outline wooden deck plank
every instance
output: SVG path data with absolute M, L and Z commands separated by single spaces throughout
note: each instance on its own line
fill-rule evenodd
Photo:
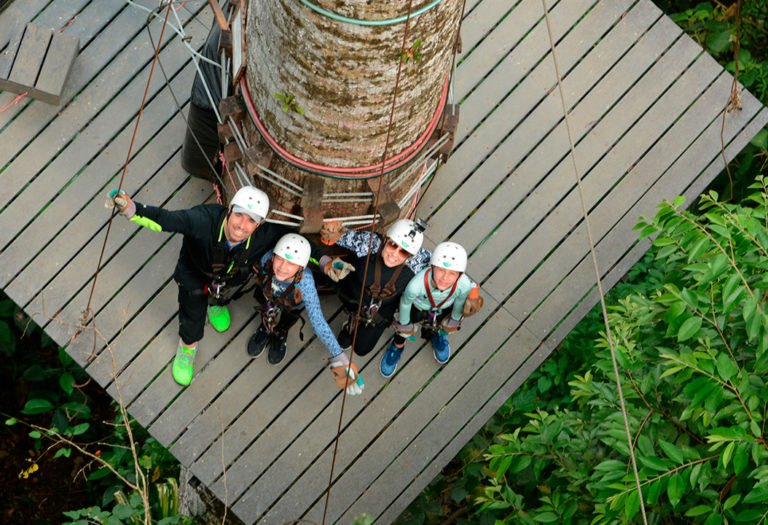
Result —
M 345 431 L 337 460 L 337 475 L 340 479 L 335 482 L 329 507 L 329 521 L 333 523 L 354 498 L 384 471 L 396 475 L 388 466 L 404 451 L 412 450 L 415 442 L 436 415 L 450 409 L 453 398 L 468 389 L 464 384 L 490 366 L 482 364 L 491 359 L 495 364 L 497 356 L 524 333 L 515 320 L 499 309 L 489 321 L 488 329 L 478 334 L 451 358 L 452 366 L 444 367 L 417 398 L 411 401 L 395 420 L 388 424 L 374 442 L 369 444 L 364 455 L 358 457 L 354 452 L 359 449 L 358 434 L 366 435 L 364 426 L 369 422 L 367 417 Z M 306 484 L 311 478 L 307 474 L 281 498 L 277 506 L 261 520 L 265 523 L 270 523 L 280 516 L 291 516 L 293 510 L 300 511 L 301 507 L 294 506 L 293 501 L 305 499 L 304 492 L 319 496 L 327 484 L 327 473 L 324 482 L 314 489 Z M 399 379 L 385 391 L 385 396 L 393 387 L 410 389 L 413 383 L 422 383 L 411 378 L 395 376 Z M 522 351 L 505 351 L 508 358 L 521 359 L 529 353 Z M 382 487 L 381 493 L 377 487 L 372 499 L 384 501 L 387 497 L 386 489 Z M 310 519 L 316 519 L 323 508 L 321 502 L 306 516 Z M 429 455 L 418 454 L 419 461 L 424 461 Z M 350 486 L 358 487 L 353 493 L 348 490 Z M 408 474 L 402 473 L 401 479 L 409 479 Z M 441 430 L 441 438 L 448 439 L 447 435 Z M 458 418 L 453 423 L 460 423 L 464 418 Z M 407 372 L 417 367 L 408 366 Z M 358 445 L 347 447 L 348 442 Z M 342 465 L 346 466 L 346 470 L 342 472 Z M 481 395 L 482 389 L 474 394 Z M 239 501 L 233 508 L 238 509 Z M 507 367 L 500 372 L 506 373 Z
M 657 64 L 664 71 L 652 76 L 645 75 L 604 118 L 599 114 L 591 116 L 601 120 L 576 147 L 577 161 L 585 175 L 607 153 L 606 162 L 612 162 L 612 174 L 631 165 L 671 123 L 670 113 L 680 114 L 694 98 L 685 91 L 689 89 L 700 89 L 699 84 L 710 82 L 719 71 L 710 60 L 701 57 L 678 78 L 679 65 L 662 58 Z M 477 246 L 477 241 L 489 236 L 483 245 L 484 252 L 495 256 L 479 260 L 474 271 L 480 275 L 490 275 L 499 262 L 498 254 L 507 253 L 522 240 L 525 236 L 562 197 L 573 186 L 570 179 L 562 186 L 571 164 L 565 156 L 568 151 L 567 131 L 563 124 L 557 128 L 513 174 L 520 186 L 532 189 L 531 195 L 522 194 L 517 185 L 506 183 L 485 201 L 483 206 L 491 208 L 499 202 L 520 204 L 514 208 L 514 213 L 495 230 L 481 224 L 472 216 L 455 236 L 457 242 L 468 242 L 468 246 Z M 631 157 L 620 156 L 617 148 L 611 145 L 618 140 Z M 666 92 L 662 93 L 670 82 L 674 82 Z M 654 104 L 650 110 L 646 111 L 650 104 Z
M 4 183 L 0 188 L 0 204 L 4 206 L 13 200 L 0 217 L 0 223 L 12 214 L 16 224 L 3 226 L 0 230 L 0 246 L 6 243 L 63 185 L 59 173 L 77 173 L 87 160 L 102 148 L 104 139 L 111 136 L 133 118 L 134 112 L 126 112 L 124 108 L 133 108 L 137 111 L 146 83 L 152 52 L 148 39 L 144 39 L 146 43 L 136 46 L 135 52 L 122 54 L 105 69 L 88 89 L 81 93 L 77 100 L 65 108 L 66 118 L 57 118 L 35 138 L 35 147 L 23 150 L 10 164 L 4 173 Z M 189 60 L 188 52 L 181 46 L 166 46 L 160 57 L 168 70 L 175 71 Z M 191 24 L 188 31 L 193 37 L 202 38 L 206 32 L 196 24 Z M 157 81 L 150 86 L 150 95 L 154 96 L 164 83 Z M 62 150 L 62 146 L 68 143 L 78 133 L 77 138 Z M 124 87 L 120 79 L 131 79 Z M 31 183 L 29 175 L 39 173 Z M 98 116 L 94 118 L 95 111 L 101 111 Z
M 73 67 L 70 84 L 67 92 L 70 96 L 77 92 L 97 75 L 120 48 L 126 38 L 134 25 L 132 37 L 140 30 L 140 24 L 134 15 L 132 22 L 123 14 L 122 24 L 113 24 L 103 28 L 115 14 L 126 7 L 122 0 L 107 0 L 91 3 L 80 14 L 76 13 L 88 0 L 78 0 L 78 2 L 54 2 L 34 21 L 38 24 L 50 27 L 63 27 L 72 16 L 77 15 L 71 25 L 64 29 L 63 33 L 79 37 L 84 51 Z M 60 109 L 43 104 L 17 105 L 0 114 L 0 128 L 15 118 L 22 119 L 14 125 L 18 130 L 12 138 L 0 145 L 0 164 L 5 164 L 41 130 L 52 120 L 57 117 Z M 104 36 L 104 41 L 97 46 L 87 46 L 102 29 L 115 34 Z M 124 27 L 125 34 L 116 32 L 115 26 Z M 24 114 L 17 117 L 23 106 Z
M 246 482 L 261 471 L 256 468 L 244 466 L 248 463 L 247 457 L 236 459 L 249 447 L 259 449 L 259 459 L 268 463 L 282 451 L 309 422 L 341 393 L 332 381 L 324 366 L 329 356 L 326 347 L 315 336 L 309 345 L 301 350 L 301 343 L 293 347 L 299 349 L 290 365 L 291 381 L 274 374 L 267 374 L 267 378 L 260 377 L 256 385 L 265 385 L 250 396 L 257 394 L 257 398 L 279 400 L 272 403 L 253 402 L 227 429 L 223 436 L 227 448 L 222 455 L 217 449 L 223 437 L 218 437 L 207 451 L 201 455 L 191 467 L 193 473 L 213 490 L 218 490 L 213 483 L 221 474 L 224 467 L 229 469 L 227 476 L 231 480 L 233 472 L 246 470 Z M 347 318 L 338 312 L 329 322 L 335 333 Z M 370 357 L 357 356 L 356 363 L 365 381 L 366 376 L 364 366 Z M 230 496 L 237 493 L 237 482 L 230 491 Z M 254 428 L 253 421 L 260 421 Z M 282 424 L 288 417 L 288 425 Z M 266 437 L 260 434 L 266 430 Z M 269 383 L 263 384 L 265 378 Z
M 662 151 L 649 154 L 649 163 L 662 163 L 657 172 L 639 165 L 632 171 L 632 177 L 625 178 L 619 186 L 625 191 L 635 190 L 637 193 L 623 193 L 640 197 L 645 189 L 651 186 L 655 189 L 639 200 L 629 212 L 631 206 L 616 206 L 612 199 L 604 200 L 592 214 L 596 216 L 591 220 L 596 241 L 606 234 L 605 230 L 610 229 L 614 243 L 625 243 L 623 248 L 618 244 L 609 244 L 607 248 L 601 248 L 601 253 L 623 254 L 636 237 L 632 230 L 640 214 L 654 214 L 655 206 L 664 198 L 673 198 L 684 190 L 679 181 L 685 181 L 689 177 L 682 177 L 682 173 L 699 173 L 711 162 L 715 162 L 719 156 L 716 146 L 719 142 L 720 118 L 708 118 L 709 125 L 704 136 L 679 158 L 669 155 L 674 163 L 665 161 Z M 551 273 L 560 278 L 549 282 L 560 283 L 565 287 L 557 294 L 564 299 L 561 304 L 575 304 L 586 292 L 582 284 L 576 284 L 570 275 L 576 265 L 591 267 L 591 260 L 585 260 L 588 246 L 583 225 L 580 225 L 558 249 L 559 259 L 570 259 L 572 265 L 563 265 L 547 261 L 529 281 L 536 281 L 539 273 L 542 278 Z M 536 311 L 527 323 L 530 330 L 544 336 L 564 314 L 561 309 L 551 307 L 545 311 Z M 753 99 L 744 102 L 744 110 L 733 116 L 727 130 L 729 137 L 746 125 L 760 107 L 760 103 Z M 726 77 L 718 90 L 719 97 L 714 97 L 715 102 L 727 99 L 730 86 L 727 75 L 722 75 Z M 524 287 L 515 294 L 522 300 L 527 293 L 538 293 L 539 297 L 529 303 L 535 305 L 545 299 L 539 290 L 533 292 Z M 655 180 L 647 180 L 652 176 L 664 173 L 661 185 L 654 185 Z M 507 306 L 512 313 L 518 310 L 518 305 L 510 301 Z M 724 107 L 719 104 L 712 104 L 717 108 Z M 657 153 L 662 159 L 655 159 Z
M 259 409 L 252 408 L 252 403 L 259 397 L 261 392 L 279 377 L 278 371 L 285 370 L 288 366 L 287 362 L 279 367 L 265 365 L 262 359 L 247 359 L 243 372 L 222 391 L 216 399 L 202 407 L 195 407 L 190 400 L 182 396 L 178 399 L 180 411 L 165 412 L 150 429 L 153 435 L 162 443 L 169 445 L 174 441 L 174 450 L 178 451 L 177 459 L 185 465 L 190 466 L 202 457 L 213 443 L 220 443 L 221 426 L 228 428 L 239 418 L 249 417 L 239 414 Z M 298 332 L 289 333 L 287 346 L 297 351 L 288 357 L 292 371 L 305 381 L 309 381 L 318 371 L 317 362 L 308 356 L 321 355 L 325 350 L 314 337 L 307 341 L 308 348 L 302 349 L 305 343 L 300 342 Z M 259 426 L 251 431 L 252 438 L 264 427 L 261 419 L 255 418 Z M 284 397 L 275 403 L 278 409 Z M 254 327 L 252 322 L 249 328 L 252 334 Z M 209 468 L 217 468 L 216 463 Z
M 212 401 L 228 388 L 235 376 L 253 360 L 245 351 L 248 341 L 258 325 L 259 319 L 255 312 L 253 299 L 249 295 L 239 301 L 238 307 L 251 314 L 251 320 L 245 327 L 237 342 L 232 344 L 233 348 L 226 353 L 222 352 L 209 362 L 205 369 L 200 370 L 197 382 L 202 384 L 195 389 L 186 389 L 178 399 L 162 413 L 162 417 L 148 427 L 153 435 L 166 429 L 166 437 L 169 429 L 173 429 L 174 434 L 170 438 L 176 437 L 196 417 L 207 407 L 208 401 Z M 292 356 L 306 344 L 299 340 L 298 333 L 291 332 L 287 345 L 288 351 Z M 311 356 L 314 352 L 321 356 L 325 349 L 317 342 L 312 343 L 311 327 L 306 336 L 311 347 L 306 352 Z M 324 304 L 323 308 L 327 318 L 332 318 L 338 306 L 337 302 L 331 300 L 331 304 Z M 151 387 L 142 397 L 152 398 Z M 251 392 L 255 391 L 256 380 L 251 385 Z M 260 366 L 264 366 L 263 360 L 256 359 Z M 248 424 L 253 424 L 254 419 L 250 421 L 240 418 Z M 206 403 L 200 403 L 198 399 L 207 399 Z M 160 415 L 160 410 L 155 407 L 155 413 Z M 277 367 L 267 367 L 277 372 Z M 284 397 L 276 397 L 276 399 L 287 399 Z M 306 322 L 306 313 L 302 314 Z M 212 389 L 211 385 L 219 385 Z
M 510 91 L 514 89 L 515 93 L 525 93 L 535 84 L 535 98 L 530 101 L 520 103 L 525 112 L 536 106 L 537 102 L 546 96 L 546 89 L 556 84 L 556 78 L 551 60 L 543 60 L 549 52 L 548 35 L 545 20 L 540 19 L 536 25 L 519 45 L 496 67 L 488 63 L 479 64 L 469 71 L 461 70 L 462 79 L 466 77 L 480 79 L 482 83 L 471 94 L 462 96 L 462 115 L 457 132 L 456 144 L 461 144 L 482 121 L 484 128 L 502 132 L 501 136 L 489 140 L 484 146 L 497 144 L 513 127 L 507 122 L 483 122 L 491 112 L 512 115 L 519 111 L 510 102 L 518 103 L 518 95 L 511 96 Z M 610 2 L 598 2 L 594 7 L 590 1 L 560 3 L 552 12 L 551 17 L 553 34 L 560 47 L 558 57 L 563 76 L 567 76 L 571 68 L 600 41 L 608 29 L 610 34 L 620 33 L 616 38 L 634 41 L 638 38 L 636 32 L 643 32 L 660 13 L 658 9 L 643 3 L 628 12 L 633 0 L 622 0 Z M 621 21 L 629 16 L 633 18 L 651 18 L 645 22 L 637 21 L 638 29 Z M 611 51 L 605 51 L 606 45 L 602 45 L 605 63 L 610 64 Z M 543 16 L 540 2 L 532 2 L 539 17 Z M 501 101 L 513 107 L 497 107 Z M 475 65 L 462 62 L 462 68 Z M 503 32 L 498 36 L 505 38 Z M 620 24 L 618 29 L 613 24 Z
M 551 61 L 543 61 L 536 70 L 536 79 L 522 84 L 504 103 L 501 112 L 493 114 L 485 124 L 459 147 L 440 171 L 438 181 L 417 207 L 417 215 L 430 217 L 431 227 L 437 237 L 448 237 L 455 221 L 446 221 L 440 216 L 449 208 L 460 214 L 476 207 L 483 200 L 483 192 L 489 193 L 523 159 L 530 149 L 554 127 L 563 116 L 559 101 L 551 94 L 543 99 L 530 116 L 518 124 L 526 116 L 525 104 L 516 105 L 516 100 L 538 100 L 543 89 L 541 84 L 550 85 L 550 81 L 556 81 Z M 615 31 L 608 34 L 573 72 L 564 78 L 567 99 L 574 105 L 587 93 L 595 93 L 572 109 L 575 121 L 584 110 L 592 113 L 605 111 L 664 50 L 682 31 L 667 19 L 660 19 L 609 72 L 607 76 L 593 88 L 599 77 L 594 72 L 605 56 L 605 69 L 615 61 L 612 49 L 622 49 L 622 30 L 641 31 L 647 19 L 653 17 L 653 8 L 636 7 L 622 20 Z M 492 143 L 494 139 L 503 141 L 487 160 L 483 144 Z M 482 186 L 476 187 L 462 184 L 465 177 L 477 169 L 476 179 Z M 443 203 L 452 192 L 454 197 L 450 204 Z M 514 132 L 506 138 L 507 130 L 514 128 Z M 502 127 L 504 132 L 494 131 L 494 127 Z M 485 131 L 485 125 L 489 125 L 491 132 Z M 635 27 L 636 15 L 641 15 Z
M 601 148 L 612 143 L 617 137 L 614 130 L 621 125 L 620 117 L 632 115 L 630 111 L 613 113 L 616 126 L 609 126 L 602 130 L 602 122 L 576 149 L 577 161 L 585 181 L 589 179 L 589 173 L 598 173 L 613 183 L 639 160 L 640 156 L 657 140 L 692 101 L 687 92 L 693 87 L 691 83 L 706 82 L 719 71 L 705 60 L 699 60 L 675 83 L 604 157 Z M 552 228 L 567 228 L 557 232 L 558 241 L 569 230 L 563 222 L 574 218 L 574 211 L 570 217 L 565 217 L 559 212 L 550 213 L 535 237 L 524 238 L 516 231 L 513 222 L 520 221 L 530 230 L 575 186 L 570 159 L 565 158 L 537 191 L 529 197 L 483 246 L 483 251 L 497 249 L 501 236 L 509 235 L 507 250 L 513 247 L 511 255 L 503 263 L 498 278 L 489 278 L 488 283 L 498 293 L 506 295 L 522 282 L 533 268 L 528 262 L 533 253 L 543 256 L 554 246 L 553 232 L 545 224 L 553 224 Z M 490 274 L 501 260 L 498 256 L 495 261 L 488 258 L 480 259 L 478 267 Z M 599 190 L 605 191 L 610 185 L 594 185 Z M 516 272 L 502 277 L 512 267 Z M 570 202 L 576 202 L 575 195 Z
M 12 90 L 17 93 L 23 93 L 32 88 L 35 84 L 43 64 L 44 59 L 53 34 L 51 30 L 32 24 L 27 24 L 25 31 L 17 52 L 7 83 L 0 78 L 0 88 Z
M 221 389 L 226 388 L 234 372 L 242 370 L 251 358 L 247 355 L 246 346 L 253 330 L 255 312 L 252 306 L 252 298 L 248 296 L 231 304 L 229 308 L 231 317 L 237 322 L 226 333 L 219 333 L 209 327 L 207 334 L 198 345 L 211 347 L 213 357 L 205 362 L 196 362 L 195 388 L 182 388 L 172 378 L 170 373 L 162 375 L 149 385 L 131 404 L 131 411 L 143 427 L 148 428 L 161 413 L 167 412 L 167 418 L 183 420 L 181 405 L 200 411 Z M 187 398 L 183 400 L 176 399 L 177 393 Z M 171 349 L 176 351 L 176 344 Z
M 42 311 L 44 306 L 49 315 L 69 305 L 65 311 L 74 319 L 80 317 L 76 312 L 84 307 L 87 301 L 87 291 L 80 290 L 91 282 L 103 243 L 104 228 L 71 260 L 56 275 L 40 294 L 36 295 L 24 308 L 31 312 L 35 312 L 35 320 L 44 327 L 46 320 Z M 97 286 L 92 306 L 95 313 L 104 305 L 119 282 L 123 282 L 139 268 L 144 261 L 133 259 L 138 254 L 144 254 L 144 258 L 155 251 L 169 239 L 142 228 L 133 223 L 123 220 L 114 220 L 105 252 L 103 268 L 117 268 L 109 271 L 114 272 L 116 281 L 102 282 Z M 199 181 L 184 182 L 187 176 L 178 165 L 175 169 L 163 172 L 171 181 L 171 192 L 180 188 L 179 193 L 171 200 L 171 206 L 175 203 L 199 202 L 211 193 L 207 186 Z M 112 256 L 121 250 L 129 250 L 123 246 L 130 237 L 130 247 L 136 247 L 136 252 L 122 251 L 133 254 L 127 259 L 124 255 L 111 260 Z M 65 328 L 63 331 L 53 330 L 56 337 L 66 341 L 73 332 Z M 74 298 L 85 299 L 80 303 Z M 102 214 L 109 216 L 105 209 Z M 167 268 L 164 274 L 170 273 Z M 76 304 L 70 304 L 74 299 Z
M 616 215 L 596 215 L 594 219 L 593 236 L 602 236 L 610 225 L 614 225 L 625 212 L 635 204 L 634 199 L 640 199 L 644 190 L 652 185 L 696 139 L 702 129 L 713 123 L 722 112 L 719 102 L 729 97 L 732 79 L 727 75 L 722 75 L 685 113 L 625 176 L 623 172 L 611 171 L 597 166 L 592 175 L 584 179 L 583 186 L 588 205 L 592 209 L 604 194 L 607 188 L 612 188 L 610 193 L 590 214 L 609 207 Z M 555 256 L 541 259 L 543 265 L 536 270 L 536 274 L 527 279 L 507 303 L 507 308 L 521 316 L 528 316 L 551 289 L 543 290 L 536 282 L 545 277 L 549 283 L 559 282 L 576 261 L 580 260 L 583 254 L 574 260 L 569 247 L 584 245 L 584 240 L 572 229 L 577 226 L 582 229 L 580 198 L 576 187 L 569 194 L 557 207 L 557 211 L 545 220 L 540 230 L 543 234 L 554 229 L 571 232 L 568 238 L 559 245 Z M 546 252 L 553 246 L 551 233 L 548 240 L 544 235 L 536 235 L 519 247 L 521 251 L 535 246 Z M 701 170 L 710 160 L 703 154 L 689 159 L 688 170 Z M 738 121 L 753 115 L 748 112 L 741 112 Z M 621 198 L 621 206 L 615 201 L 619 195 L 633 196 Z M 519 270 L 526 274 L 531 268 L 527 266 Z M 623 156 L 620 149 L 615 157 Z M 707 146 L 712 147 L 713 142 L 707 142 Z M 555 242 L 560 242 L 562 235 Z M 563 252 L 570 254 L 564 257 Z
M 36 91 L 40 100 L 59 106 L 61 102 L 66 81 L 69 77 L 72 65 L 80 50 L 79 39 L 72 35 L 56 32 L 53 36 L 49 49 L 35 86 Z
M 96 319 L 96 326 L 102 331 L 111 328 L 103 326 L 108 322 L 118 325 L 116 333 L 113 329 L 106 338 L 110 343 L 111 352 L 99 345 L 94 359 L 88 365 L 87 360 L 92 351 L 93 346 L 92 337 L 80 337 L 67 347 L 68 353 L 79 360 L 89 374 L 105 389 L 112 381 L 114 377 L 131 361 L 139 350 L 148 344 L 150 339 L 177 315 L 178 307 L 177 297 L 178 289 L 175 281 L 170 280 L 155 297 L 138 312 L 132 320 L 125 320 L 126 313 L 112 317 L 107 317 L 108 310 L 104 310 Z M 180 239 L 172 241 L 180 248 Z
M 475 342 L 486 334 L 488 338 L 506 337 L 508 327 L 514 326 L 515 320 L 505 314 L 492 322 L 495 329 L 479 334 L 473 333 L 483 319 L 471 318 L 466 320 L 467 325 L 451 339 L 455 349 L 463 345 L 464 350 L 454 350 L 450 367 L 436 369 L 429 345 L 414 353 L 411 349 L 418 345 L 411 344 L 401 360 L 398 371 L 387 388 L 382 389 L 387 380 L 375 373 L 367 375 L 367 384 L 373 383 L 371 390 L 376 393 L 376 398 L 366 410 L 364 419 L 356 419 L 343 433 L 341 455 L 336 462 L 341 472 L 347 453 L 354 457 L 359 451 L 357 440 L 369 441 L 388 425 L 404 404 L 417 394 L 422 386 L 436 376 L 427 391 L 423 392 L 412 402 L 433 403 L 437 400 L 425 392 L 432 392 L 432 384 L 449 372 L 470 374 L 485 353 L 492 351 L 491 344 L 468 345 L 466 341 L 470 339 Z M 269 524 L 281 516 L 286 517 L 295 515 L 286 506 L 311 504 L 327 484 L 329 445 L 336 433 L 336 420 L 331 416 L 320 418 L 277 459 L 233 506 L 234 511 L 252 521 L 279 499 L 277 510 L 273 510 L 261 520 Z M 403 424 L 394 442 L 386 441 L 385 449 L 399 449 L 399 441 L 416 431 Z M 286 494 L 281 495 L 299 476 L 306 467 L 312 467 Z M 419 413 L 421 418 L 436 407 L 432 404 Z M 345 412 L 345 419 L 349 411 L 358 408 L 348 402 Z M 371 365 L 378 367 L 378 358 Z M 385 441 L 375 440 L 383 446 Z M 344 443 L 357 443 L 349 447 Z M 314 458 L 322 453 L 320 460 Z M 366 456 L 371 452 L 368 447 Z
M 49 0 L 25 0 L 22 2 L 15 2 L 8 6 L 2 12 L 0 16 L 0 49 L 6 46 L 17 30 L 22 27 L 33 18 L 46 16 L 40 12 L 49 2 Z
M 457 69 L 457 76 L 454 96 L 459 102 L 466 97 L 468 93 L 484 82 L 486 76 L 501 59 L 507 62 L 516 60 L 518 56 L 526 58 L 526 62 L 520 63 L 513 75 L 505 77 L 507 90 L 528 72 L 526 65 L 528 58 L 532 59 L 530 64 L 535 64 L 545 53 L 544 46 L 538 44 L 532 33 L 543 27 L 541 3 L 534 0 L 523 0 L 514 10 L 479 43 L 474 51 L 461 61 Z M 591 8 L 596 0 L 577 0 L 569 2 L 559 2 L 552 8 L 553 30 L 560 37 L 586 12 Z M 512 56 L 506 56 L 513 50 Z
M 477 44 L 481 42 L 494 27 L 505 13 L 511 9 L 516 9 L 522 0 L 483 0 L 479 2 L 467 1 L 465 5 L 465 16 L 461 24 L 462 53 L 458 54 L 456 59 L 459 63 L 466 58 Z
M 104 227 L 109 218 L 103 207 L 103 201 L 110 185 L 117 187 L 121 170 L 133 132 L 132 126 L 127 126 L 57 197 L 31 225 L 19 234 L 0 256 L 0 263 L 3 267 L 2 285 L 6 286 L 18 304 L 24 305 L 40 290 L 39 286 L 54 277 L 78 251 Z M 169 155 L 179 148 L 179 133 L 183 133 L 184 123 L 181 117 L 174 115 L 175 109 L 169 92 L 165 90 L 147 106 L 148 112 L 142 120 L 128 174 L 124 183 L 125 189 L 139 201 L 147 194 L 142 188 L 147 178 L 168 162 Z M 193 76 L 187 70 L 179 76 L 173 86 L 177 89 Z M 182 183 L 178 178 L 178 184 L 165 190 L 167 195 Z M 28 246 L 40 246 L 40 252 L 29 250 Z M 11 219 L 2 214 L 0 221 Z M 177 169 L 177 174 L 181 177 L 187 176 Z M 176 159 L 170 162 L 176 166 L 180 161 Z M 27 278 L 33 271 L 35 279 Z

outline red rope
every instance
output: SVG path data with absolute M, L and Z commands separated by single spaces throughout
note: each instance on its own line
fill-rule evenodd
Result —
M 374 176 L 376 172 L 380 171 L 379 177 L 386 171 L 390 171 L 405 165 L 413 159 L 427 142 L 439 124 L 445 104 L 447 100 L 450 77 L 450 72 L 446 77 L 441 93 L 441 97 L 434 114 L 426 129 L 413 144 L 398 154 L 375 165 L 354 167 L 334 167 L 313 163 L 300 158 L 284 149 L 268 131 L 259 118 L 249 93 L 245 76 L 240 79 L 240 86 L 244 102 L 251 118 L 261 135 L 270 147 L 285 161 L 302 169 L 323 175 L 349 179 L 360 178 L 368 178 Z M 386 143 L 386 149 L 390 146 Z
M 9 103 L 1 109 L 0 108 L 0 113 L 4 112 L 8 109 L 29 94 L 26 92 L 22 94 L 21 94 L 16 97 Z

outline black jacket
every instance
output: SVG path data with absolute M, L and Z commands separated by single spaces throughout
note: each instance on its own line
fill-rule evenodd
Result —
M 258 263 L 263 255 L 285 234 L 294 231 L 284 226 L 266 222 L 261 224 L 250 237 L 248 242 L 244 241 L 230 249 L 225 236 L 221 230 L 228 208 L 218 204 L 202 204 L 186 210 L 170 211 L 157 207 L 136 203 L 136 215 L 149 219 L 161 227 L 162 231 L 179 233 L 183 235 L 183 243 L 173 277 L 180 286 L 194 290 L 200 289 L 214 280 L 217 276 L 229 286 L 240 284 L 250 276 L 254 265 Z M 324 253 L 312 244 L 312 256 L 319 259 Z

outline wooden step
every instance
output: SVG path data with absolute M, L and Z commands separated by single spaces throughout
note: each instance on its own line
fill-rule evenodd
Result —
M 50 104 L 59 105 L 64 87 L 72 65 L 79 52 L 79 38 L 36 25 L 28 22 L 24 29 L 12 40 L 0 57 L 0 89 L 23 94 Z

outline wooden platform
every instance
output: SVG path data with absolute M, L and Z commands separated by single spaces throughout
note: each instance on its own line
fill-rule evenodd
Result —
M 396 376 L 387 383 L 377 372 L 381 353 L 357 360 L 367 385 L 364 396 L 347 400 L 327 522 L 348 524 L 365 512 L 381 523 L 391 522 L 549 354 L 596 301 L 594 280 L 540 0 L 468 0 L 454 98 L 462 104 L 459 134 L 453 154 L 419 205 L 418 216 L 429 220 L 428 246 L 449 238 L 471 249 L 469 274 L 483 285 L 486 307 L 450 339 L 454 352 L 449 364 L 439 369 L 429 349 L 410 344 Z M 174 384 L 169 370 L 177 340 L 176 287 L 171 278 L 181 238 L 138 229 L 126 221 L 114 222 L 94 299 L 98 334 L 110 342 L 110 353 L 91 332 L 68 346 L 67 351 L 114 396 L 120 395 L 133 415 L 244 521 L 274 524 L 300 519 L 321 521 L 342 397 L 322 365 L 326 352 L 312 337 L 304 343 L 290 339 L 287 363 L 277 368 L 247 357 L 244 346 L 255 326 L 252 306 L 244 299 L 232 309 L 232 327 L 225 335 L 207 331 L 197 356 L 195 381 L 185 390 Z M 79 37 L 82 48 L 69 80 L 62 110 L 26 98 L 0 114 L 0 286 L 60 344 L 68 343 L 85 304 L 108 219 L 102 198 L 120 174 L 153 53 L 144 29 L 145 13 L 118 0 L 23 1 L 13 4 L 0 15 L 0 35 L 34 18 L 36 24 L 64 30 Z M 661 199 L 686 194 L 691 202 L 721 169 L 720 128 L 732 78 L 648 0 L 551 0 L 552 18 L 594 235 L 605 285 L 613 285 L 647 248 L 631 230 L 639 215 L 652 213 Z M 210 186 L 186 176 L 178 160 L 184 125 L 160 76 L 154 79 L 124 188 L 142 202 L 183 209 L 209 197 Z M 724 134 L 727 158 L 732 158 L 768 120 L 768 112 L 750 93 L 742 92 L 743 109 L 727 115 Z M 175 92 L 186 101 L 194 74 L 188 53 L 177 38 L 171 38 L 160 55 Z M 212 18 L 202 0 L 190 0 L 178 12 L 195 47 L 201 44 Z M 323 308 L 334 327 L 340 323 L 337 300 L 328 298 Z M 1 93 L 0 108 L 16 95 Z

